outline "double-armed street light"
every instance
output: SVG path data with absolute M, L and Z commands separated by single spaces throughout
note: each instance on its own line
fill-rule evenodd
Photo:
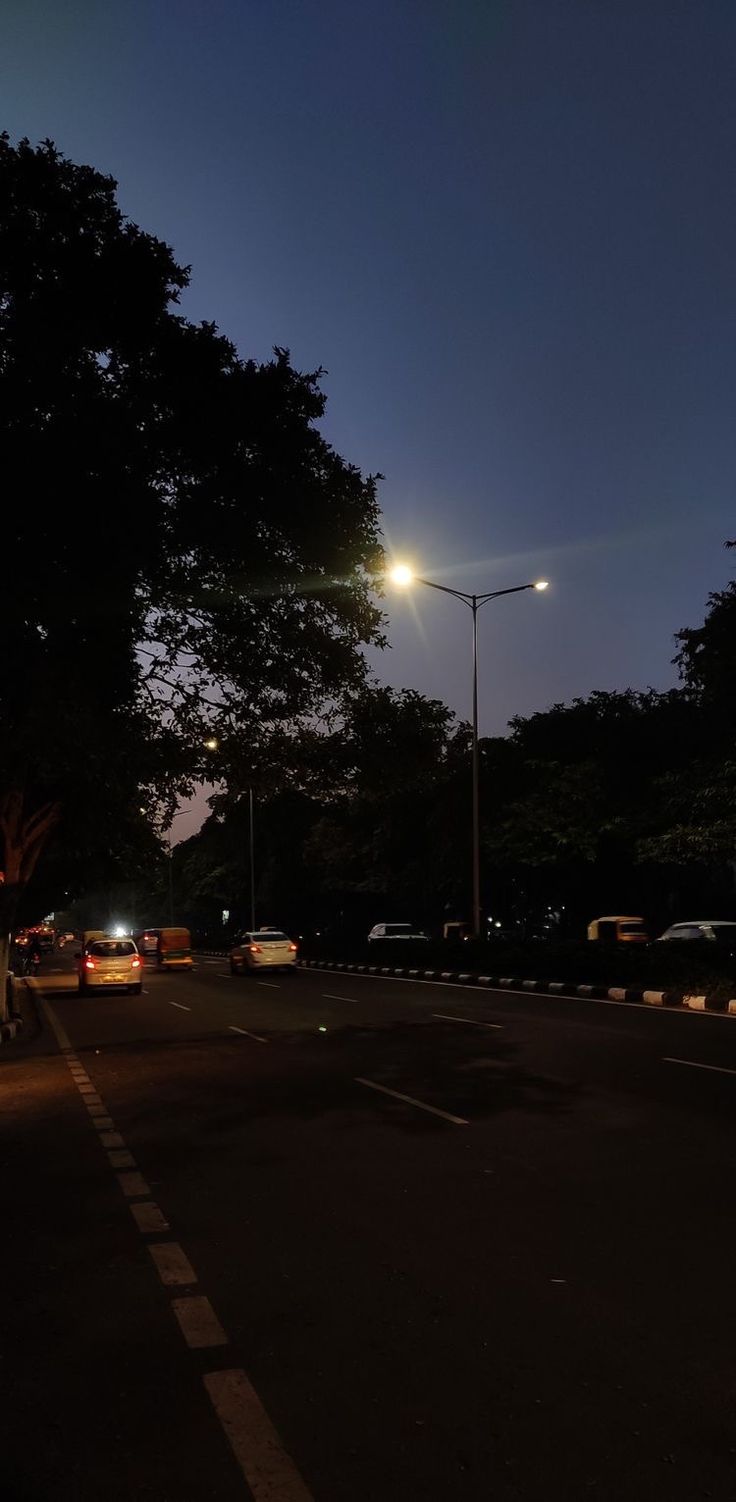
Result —
M 472 613 L 472 871 L 473 917 L 473 936 L 477 938 L 481 933 L 480 850 L 479 748 L 478 725 L 478 658 L 477 617 L 480 607 L 502 596 L 529 590 L 544 591 L 548 586 L 548 581 L 542 580 L 509 588 L 477 594 L 457 590 L 416 575 L 407 564 L 397 564 L 390 572 L 389 578 L 398 586 L 405 588 L 417 583 L 452 596 L 467 605 Z

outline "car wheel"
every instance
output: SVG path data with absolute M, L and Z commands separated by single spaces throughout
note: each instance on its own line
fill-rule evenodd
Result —
M 142 982 L 137 984 L 130 987 L 129 988 L 130 993 L 134 995 L 142 995 Z
M 78 993 L 81 995 L 87 995 L 87 988 L 85 984 L 80 980 L 78 984 Z
M 238 968 L 234 960 L 231 957 L 230 962 L 230 972 L 233 976 L 238 974 Z

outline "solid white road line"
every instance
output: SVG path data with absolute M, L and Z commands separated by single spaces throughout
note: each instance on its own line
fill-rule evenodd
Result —
M 228 1339 L 207 1297 L 195 1295 L 172 1300 L 172 1307 L 187 1345 L 193 1349 L 199 1349 L 227 1345 Z
M 236 1369 L 209 1373 L 204 1376 L 204 1384 L 249 1487 L 255 1502 L 311 1502 L 311 1496 L 244 1371 Z
M 140 1172 L 124 1172 L 117 1174 L 117 1180 L 123 1194 L 128 1198 L 150 1196 L 150 1188 Z
M 736 1069 L 727 1068 L 722 1066 L 714 1066 L 694 1061 L 666 1056 L 662 1058 L 662 1062 L 666 1062 L 704 1070 L 712 1072 L 717 1072 L 732 1075 L 736 1075 Z
M 332 999 L 358 1005 L 357 999 L 351 998 L 344 996 L 327 993 L 323 993 L 323 999 Z
M 230 972 L 217 972 L 216 978 L 224 978 L 230 980 L 234 978 L 233 974 Z
M 174 1001 L 170 1001 L 169 1005 L 178 1009 L 190 1011 L 191 1009 L 190 1007 L 183 1004 L 178 1003 Z
M 464 1023 L 483 1028 L 494 1030 L 503 1030 L 503 1025 L 490 1023 L 462 1017 L 433 1013 L 432 1017 L 442 1020 L 447 1020 Z
M 279 983 L 271 983 L 262 981 L 258 981 L 257 984 L 263 986 L 270 988 L 281 989 Z
M 159 1274 L 162 1283 L 168 1286 L 180 1286 L 194 1284 L 198 1281 L 193 1269 L 181 1246 L 177 1242 L 148 1243 L 148 1249 Z
M 157 1204 L 152 1201 L 138 1203 L 131 1203 L 129 1207 L 139 1231 L 143 1234 L 166 1232 L 169 1228 L 169 1224 Z
M 268 1042 L 268 1040 L 240 1027 L 234 1025 L 230 1025 L 229 1030 L 249 1037 L 260 1043 L 264 1044 Z
M 350 979 L 376 982 L 431 986 L 437 989 L 460 989 L 464 991 L 477 990 L 488 996 L 521 996 L 527 999 L 549 1000 L 567 1002 L 579 1002 L 587 1007 L 591 1005 L 621 1007 L 627 1010 L 643 1010 L 651 1014 L 653 1009 L 651 1004 L 618 1001 L 610 999 L 581 997 L 568 993 L 557 993 L 535 992 L 467 983 L 435 981 L 426 980 L 419 977 L 370 975 L 357 972 L 349 972 Z M 684 1007 L 680 1009 L 662 1007 L 662 1015 L 675 1016 L 703 1017 L 723 1021 L 729 1014 Z M 324 972 L 319 966 L 305 972 L 319 974 Z M 736 1011 L 730 1015 L 736 1017 Z
M 468 1121 L 402 1093 L 390 1089 L 378 1083 L 362 1077 L 354 1077 L 356 1082 L 432 1114 L 440 1117 L 454 1124 L 461 1125 L 469 1125 Z

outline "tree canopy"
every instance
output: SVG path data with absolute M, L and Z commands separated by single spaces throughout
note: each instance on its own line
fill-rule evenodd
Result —
M 77 838 L 87 819 L 104 841 L 106 816 L 130 822 L 186 791 L 207 768 L 202 741 L 213 734 L 257 743 L 277 725 L 317 717 L 363 680 L 363 644 L 381 642 L 381 617 L 372 592 L 381 557 L 376 481 L 337 455 L 318 428 L 325 406 L 320 370 L 300 374 L 282 348 L 265 364 L 242 358 L 211 323 L 193 324 L 182 315 L 178 301 L 190 278 L 168 246 L 126 219 L 117 205 L 115 182 L 92 167 L 72 163 L 48 141 L 37 147 L 2 136 L 0 140 L 0 439 L 4 479 L 3 653 L 0 659 L 0 820 L 10 887 L 24 882 L 52 825 Z

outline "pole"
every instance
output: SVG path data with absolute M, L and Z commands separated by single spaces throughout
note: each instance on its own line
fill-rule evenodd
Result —
M 169 916 L 170 926 L 174 927 L 174 891 L 173 868 L 173 854 L 171 836 L 171 831 L 169 828 L 168 835 L 168 859 L 169 891 Z
M 249 789 L 249 853 L 250 875 L 250 921 L 251 931 L 255 931 L 255 867 L 254 844 L 254 807 L 253 790 L 252 785 Z
M 472 747 L 472 889 L 473 911 L 473 935 L 476 939 L 480 937 L 481 929 L 480 860 L 479 763 L 478 718 L 478 651 L 477 622 L 478 602 L 476 594 L 471 596 L 473 646 L 473 696 Z

